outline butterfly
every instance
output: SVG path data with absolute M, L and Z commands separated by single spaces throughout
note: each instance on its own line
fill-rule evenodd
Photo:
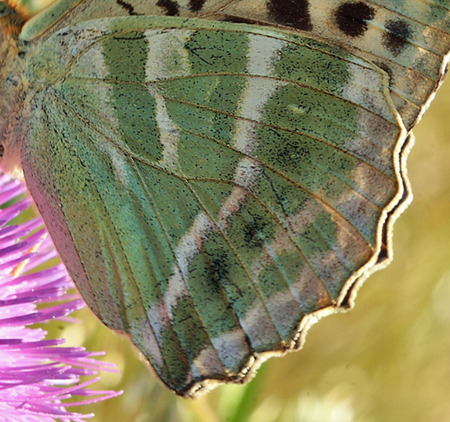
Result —
M 60 0 L 24 23 L 14 9 L 3 6 L 0 63 L 0 137 L 3 149 L 2 166 L 15 177 L 23 177 L 59 252 L 86 303 L 108 327 L 129 337 L 149 362 L 160 380 L 177 394 L 192 398 L 222 383 L 248 381 L 266 358 L 302 347 L 309 327 L 322 317 L 352 307 L 356 292 L 368 275 L 391 262 L 391 225 L 411 199 L 404 161 L 412 143 L 411 133 L 446 74 L 450 44 L 450 1 L 385 0 L 371 1 L 190 0 L 187 4 L 170 0 L 147 1 L 117 0 Z

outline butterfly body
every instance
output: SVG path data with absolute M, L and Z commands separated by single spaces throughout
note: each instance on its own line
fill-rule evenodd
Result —
M 301 347 L 308 327 L 320 317 L 352 305 L 354 293 L 368 274 L 390 260 L 390 225 L 409 198 L 404 159 L 409 133 L 441 80 L 449 44 L 435 35 L 441 22 L 448 22 L 448 11 L 436 17 L 427 39 L 418 29 L 422 24 L 401 13 L 399 2 L 329 2 L 330 14 L 314 15 L 310 2 L 299 2 L 291 14 L 281 16 L 278 2 L 192 2 L 184 9 L 175 2 L 104 2 L 64 1 L 28 22 L 20 34 L 9 66 L 3 65 L 1 122 L 4 150 L 3 166 L 23 168 L 25 180 L 62 258 L 88 305 L 107 326 L 126 334 L 143 353 L 163 382 L 180 395 L 189 396 L 222 382 L 243 382 L 265 358 Z M 380 43 L 368 47 L 364 35 L 378 30 Z M 404 81 L 413 74 L 419 75 L 413 87 Z M 431 56 L 433 64 L 422 72 L 421 65 Z M 227 21 L 250 21 L 252 25 Z

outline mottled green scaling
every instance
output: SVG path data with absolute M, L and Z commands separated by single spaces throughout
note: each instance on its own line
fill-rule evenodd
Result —
M 10 59 L 1 69 L 0 94 L 13 105 L 2 104 L 0 126 L 3 130 L 5 154 L 1 165 L 22 174 L 62 258 L 87 304 L 107 326 L 128 336 L 148 360 L 163 383 L 181 396 L 194 396 L 223 382 L 241 382 L 251 378 L 263 359 L 302 347 L 308 328 L 321 317 L 352 306 L 355 293 L 368 274 L 388 263 L 391 257 L 391 225 L 410 198 L 404 163 L 410 132 L 442 78 L 450 44 L 448 3 L 425 6 L 419 0 L 346 2 L 314 0 L 311 4 L 328 11 L 316 16 L 314 8 L 305 8 L 303 23 L 275 14 L 273 1 L 255 8 L 251 0 L 217 2 L 206 0 L 196 12 L 177 4 L 179 17 L 170 17 L 160 2 L 64 0 L 28 21 L 19 36 L 5 32 L 2 50 Z M 405 14 L 404 7 L 429 8 L 429 15 Z M 358 7 L 358 21 L 348 20 L 345 9 Z M 20 83 L 13 89 L 7 85 L 15 71 Z M 244 18 L 261 26 L 228 22 Z M 366 35 L 370 34 L 381 41 L 376 46 Z M 325 26 L 323 16 L 332 13 Z

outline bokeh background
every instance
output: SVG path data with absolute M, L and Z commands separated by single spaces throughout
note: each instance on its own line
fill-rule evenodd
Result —
M 169 422 L 343 422 L 450 421 L 450 80 L 445 83 L 423 119 L 415 130 L 416 144 L 409 157 L 409 174 L 414 194 L 413 202 L 396 223 L 394 233 L 394 261 L 388 268 L 372 275 L 360 290 L 354 310 L 326 318 L 310 330 L 304 349 L 281 358 L 272 359 L 263 365 L 254 381 L 246 386 L 224 386 L 197 400 L 181 400 L 158 384 L 145 365 L 127 342 L 102 326 L 87 309 L 77 313 L 82 324 L 65 326 L 60 323 L 53 327 L 54 334 L 67 338 L 68 345 L 84 345 L 88 350 L 106 350 L 105 360 L 116 362 L 121 374 L 102 373 L 102 379 L 95 388 L 124 390 L 124 394 L 117 398 L 78 410 L 96 412 L 93 421 Z

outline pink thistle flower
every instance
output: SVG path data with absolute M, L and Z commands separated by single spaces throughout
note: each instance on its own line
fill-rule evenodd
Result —
M 11 221 L 31 206 L 32 202 L 22 182 L 11 180 L 8 176 L 0 174 L 0 204 L 13 203 L 0 211 L 0 421 L 77 421 L 81 421 L 94 415 L 74 413 L 66 409 L 71 406 L 92 403 L 119 395 L 121 392 L 91 390 L 87 388 L 100 378 L 93 377 L 100 370 L 114 371 L 114 365 L 100 362 L 93 357 L 104 354 L 89 352 L 80 347 L 62 347 L 63 339 L 46 339 L 47 331 L 33 326 L 37 323 L 44 323 L 51 320 L 74 321 L 67 315 L 85 306 L 79 295 L 67 293 L 74 286 L 62 264 L 55 264 L 46 269 L 38 269 L 40 265 L 58 256 L 40 217 L 16 225 Z M 87 381 L 81 382 L 82 376 L 91 376 Z M 82 397 L 77 401 L 73 401 L 74 396 Z

